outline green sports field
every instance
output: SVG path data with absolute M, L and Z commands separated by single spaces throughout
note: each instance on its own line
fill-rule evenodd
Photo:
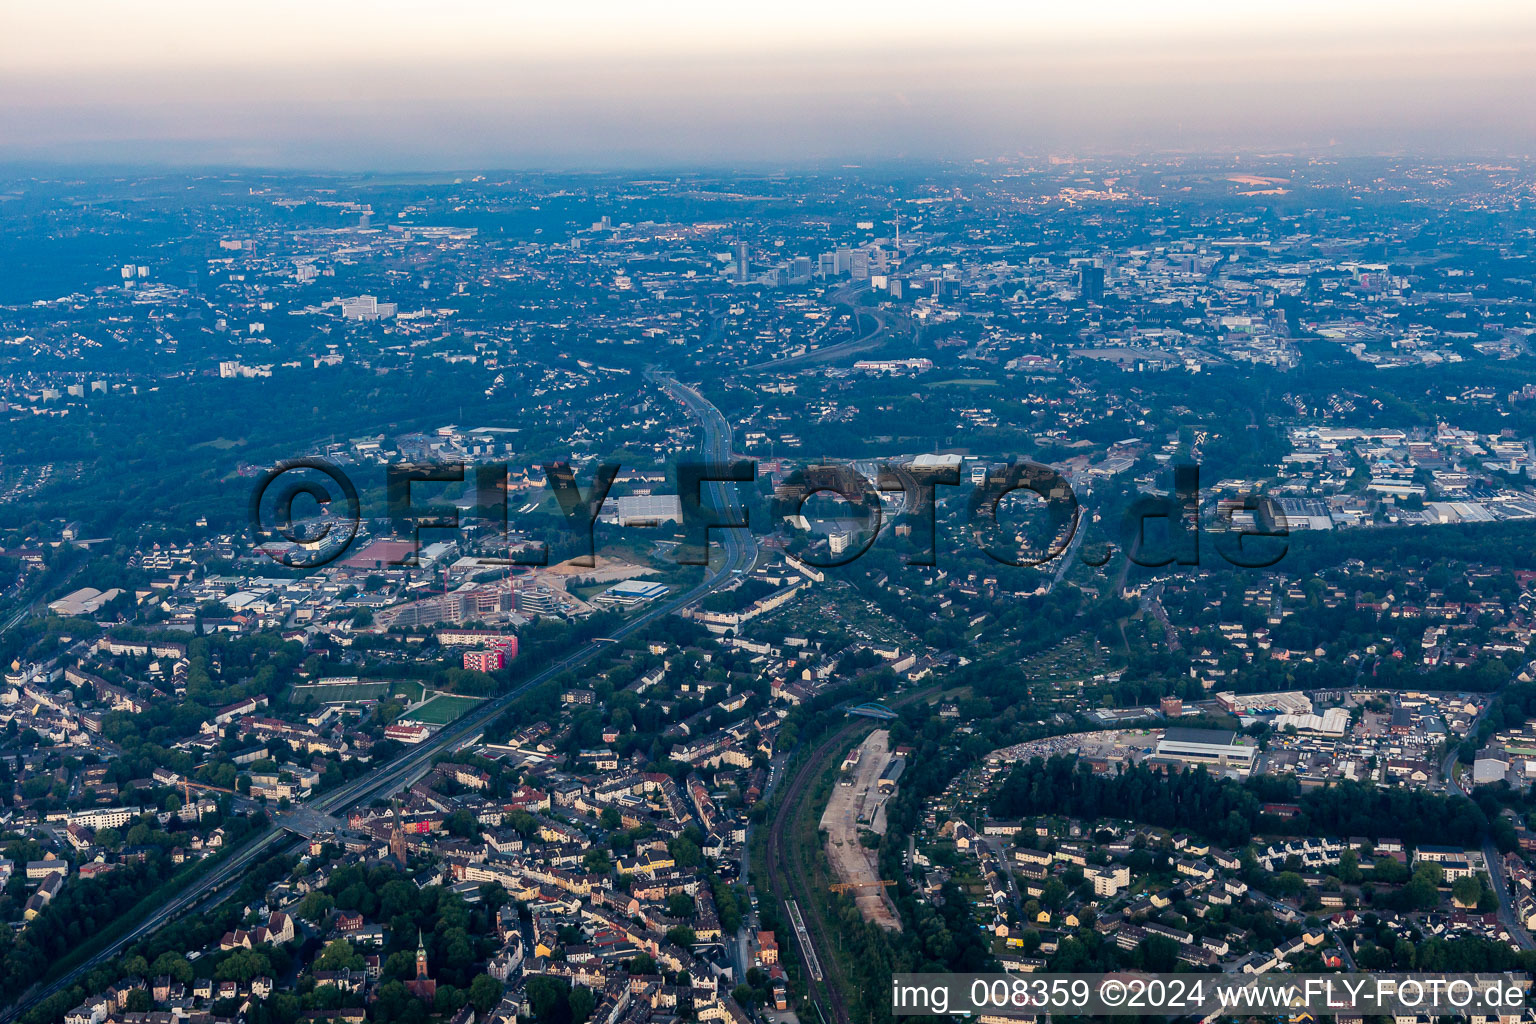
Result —
M 407 713 L 406 718 L 432 725 L 445 725 L 462 716 L 480 702 L 480 698 L 445 695 L 438 695 L 419 708 Z
M 399 695 L 413 701 L 420 700 L 423 695 L 422 684 L 414 681 L 380 682 L 297 685 L 291 688 L 288 697 L 290 703 L 299 705 L 382 699 L 392 695 Z

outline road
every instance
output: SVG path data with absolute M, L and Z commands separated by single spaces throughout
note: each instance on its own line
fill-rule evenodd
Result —
M 1176 632 L 1160 599 L 1165 586 L 1160 582 L 1147 588 L 1142 595 L 1140 603 L 1143 610 L 1153 615 L 1164 629 L 1166 642 L 1171 650 L 1178 650 L 1182 648 Z
M 1527 950 L 1536 948 L 1536 943 L 1518 920 L 1514 911 L 1514 907 L 1501 857 L 1491 839 L 1484 839 L 1483 851 L 1491 882 L 1499 903 L 1498 916 L 1501 923 L 1521 949 Z
M 1080 516 L 1068 545 L 1060 556 L 1051 580 L 1047 585 L 1046 592 L 1049 593 L 1060 583 L 1072 566 L 1073 558 L 1080 547 L 1087 532 L 1087 524 L 1082 520 L 1088 516 L 1080 511 Z M 1074 473 L 1068 480 L 1075 486 L 1079 481 Z
M 747 529 L 723 529 L 725 556 L 717 568 L 707 569 L 704 581 L 679 596 L 654 604 L 623 624 L 602 641 L 591 641 L 547 666 L 511 690 L 483 704 L 379 770 L 307 803 L 308 810 L 333 815 L 406 787 L 429 770 L 435 755 L 472 739 L 523 694 L 588 661 L 615 640 L 619 640 L 695 602 L 751 569 L 757 557 L 756 541 Z M 160 906 L 142 922 L 118 936 L 89 961 L 41 989 L 26 993 L 11 1007 L 0 1013 L 0 1024 L 4 1024 L 41 1001 L 69 987 L 83 973 L 114 956 L 154 928 L 200 906 L 251 863 L 284 844 L 297 845 L 283 825 L 282 813 L 275 813 L 275 823 L 253 838 L 245 848 Z M 708 461 L 728 461 L 733 433 L 721 413 L 696 390 L 669 379 L 656 377 L 656 382 L 700 420 L 702 435 L 700 455 Z M 740 513 L 734 494 L 718 482 L 710 482 L 711 496 L 719 509 Z
M 860 315 L 867 315 L 875 320 L 875 327 L 871 332 L 843 342 L 792 356 L 779 358 L 746 367 L 747 372 L 788 370 L 802 365 L 829 360 L 879 347 L 883 342 L 883 336 L 889 326 L 886 312 L 874 307 L 860 307 L 851 302 L 855 293 L 865 290 L 860 284 L 852 282 L 835 291 L 831 301 L 849 306 L 857 326 Z
M 1335 931 L 1329 926 L 1327 933 L 1334 947 L 1338 949 L 1347 971 L 1353 973 L 1359 969 L 1350 949 L 1349 944 L 1341 940 Z
M 700 421 L 703 436 L 699 452 L 706 464 L 723 465 L 732 461 L 732 429 L 721 413 L 695 389 L 668 377 L 647 373 L 648 377 L 658 383 L 666 393 L 684 405 L 692 415 Z M 718 573 L 711 576 L 698 589 L 698 593 L 682 603 L 687 604 L 751 568 L 756 558 L 756 542 L 748 529 L 721 529 L 717 535 L 723 535 L 725 543 L 725 563 Z M 730 512 L 733 518 L 741 518 L 741 510 L 734 494 L 723 482 L 711 481 L 707 483 L 711 499 L 718 509 Z
M 732 945 L 738 969 L 738 979 L 744 980 L 747 972 L 753 965 L 750 949 L 750 937 L 757 929 L 757 911 L 749 905 L 743 915 L 743 922 Z M 738 876 L 739 883 L 743 886 L 748 886 L 750 879 L 750 852 L 754 826 L 749 820 L 745 829 L 745 837 L 742 847 Z M 765 803 L 770 801 L 788 756 L 781 752 L 771 761 L 767 782 L 759 799 Z
M 1503 866 L 1503 861 L 1491 839 L 1485 838 L 1482 849 L 1491 883 L 1499 904 L 1498 917 L 1502 925 L 1521 949 L 1536 949 L 1536 942 L 1518 919 Z M 1449 750 L 1441 764 L 1441 775 L 1447 791 L 1471 797 L 1471 792 L 1454 773 L 1459 747 L 1459 743 L 1451 742 Z M 1500 696 L 1497 691 L 1467 728 L 1466 735 L 1476 737 L 1483 714 Z

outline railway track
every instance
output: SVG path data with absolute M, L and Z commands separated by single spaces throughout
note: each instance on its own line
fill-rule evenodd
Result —
M 841 980 L 837 963 L 828 952 L 831 948 L 825 924 L 809 889 L 810 865 L 803 862 L 803 854 L 786 835 L 811 786 L 826 766 L 828 758 L 861 731 L 880 727 L 882 723 L 860 718 L 838 728 L 819 744 L 789 779 L 775 810 L 766 844 L 768 886 L 794 927 L 809 981 L 808 990 L 814 1004 L 828 1023 L 851 1024 L 839 984 Z M 911 704 L 943 689 L 939 684 L 907 694 L 889 705 L 894 708 Z
M 795 928 L 797 941 L 809 981 L 808 992 L 824 1019 L 851 1024 L 840 989 L 824 973 L 825 969 L 815 947 L 827 950 L 828 945 L 820 917 L 816 912 L 803 867 L 787 848 L 794 843 L 785 840 L 785 833 L 791 829 L 796 810 L 801 806 L 812 783 L 823 767 L 829 754 L 861 728 L 872 723 L 854 722 L 843 726 L 819 744 L 792 777 L 777 806 L 767 839 L 767 866 L 770 890 L 785 908 L 785 915 Z M 836 973 L 836 964 L 828 961 L 832 971 Z

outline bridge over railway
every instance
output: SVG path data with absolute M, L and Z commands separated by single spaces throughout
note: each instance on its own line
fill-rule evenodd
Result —
M 889 708 L 879 703 L 872 702 L 849 707 L 846 714 L 882 720 L 891 720 L 898 717 L 896 713 Z

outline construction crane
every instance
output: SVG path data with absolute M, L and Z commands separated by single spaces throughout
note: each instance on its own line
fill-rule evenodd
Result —
M 191 790 L 196 789 L 202 791 L 214 791 L 239 796 L 237 792 L 233 790 L 183 779 L 180 784 L 184 794 L 184 803 L 189 805 L 192 801 Z
M 895 886 L 897 882 L 890 880 L 879 880 L 877 881 L 851 882 L 836 883 L 829 886 L 830 891 L 834 893 L 844 893 L 854 889 L 867 888 L 881 888 Z

